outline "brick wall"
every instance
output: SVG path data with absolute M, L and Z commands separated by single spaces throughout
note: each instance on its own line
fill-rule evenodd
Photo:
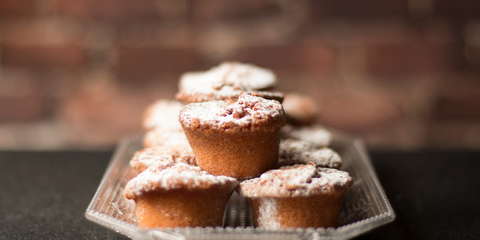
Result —
M 369 0 L 364 1 L 342 0 L 258 0 L 236 1 L 210 0 L 102 0 L 16 0 L 0 2 L 0 148 L 100 148 L 113 146 L 123 134 L 140 130 L 140 115 L 148 104 L 159 98 L 174 98 L 179 75 L 185 71 L 206 70 L 224 60 L 238 60 L 273 69 L 280 79 L 279 90 L 309 94 L 318 102 L 321 112 L 318 123 L 355 133 L 363 137 L 371 148 L 415 149 L 422 148 L 447 148 L 480 149 L 480 2 L 472 0 L 397 0 L 391 1 Z

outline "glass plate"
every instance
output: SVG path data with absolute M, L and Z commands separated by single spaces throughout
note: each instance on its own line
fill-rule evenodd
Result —
M 341 169 L 348 172 L 354 178 L 354 185 L 346 192 L 339 220 L 339 227 L 335 228 L 268 230 L 254 227 L 251 211 L 247 200 L 234 193 L 228 203 L 225 211 L 223 227 L 211 228 L 183 228 L 161 229 L 142 229 L 138 227 L 134 202 L 125 198 L 123 189 L 128 181 L 136 175 L 135 170 L 130 167 L 129 162 L 134 153 L 142 148 L 142 133 L 130 135 L 121 140 L 107 168 L 99 187 L 86 211 L 86 218 L 94 222 L 123 234 L 133 239 L 273 239 L 347 239 L 355 237 L 373 229 L 395 220 L 395 214 L 377 178 L 366 151 L 362 140 L 340 132 L 330 130 L 333 136 L 331 146 L 335 150 L 341 155 L 343 161 Z

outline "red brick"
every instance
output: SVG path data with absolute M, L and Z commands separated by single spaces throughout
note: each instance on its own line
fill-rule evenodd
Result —
M 456 121 L 440 121 L 438 122 L 433 122 L 429 124 L 427 129 L 428 131 L 427 137 L 428 137 L 427 141 L 429 145 L 428 148 L 460 149 L 462 150 L 469 149 L 476 150 L 480 149 L 480 125 L 478 121 L 474 122 Z
M 149 18 L 153 18 L 158 16 L 156 1 L 152 0 L 133 1 L 131 0 L 104 0 L 100 1 L 92 0 L 59 0 L 58 7 L 60 14 L 76 18 L 92 18 L 98 20 L 132 20 Z
M 45 97 L 38 94 L 30 94 L 25 96 L 0 96 L 0 122 L 21 122 L 38 121 L 47 116 L 50 110 L 49 106 L 50 102 Z
M 85 30 L 81 28 L 80 24 L 69 21 L 58 21 L 53 19 L 37 18 L 33 21 L 8 21 L 3 24 L 1 29 L 2 37 L 2 43 L 5 45 L 14 47 L 33 46 L 54 46 L 77 45 L 81 45 L 85 40 Z
M 239 61 L 251 63 L 274 70 L 285 71 L 298 71 L 321 72 L 332 72 L 336 66 L 336 50 L 331 46 L 320 44 L 293 44 L 295 45 L 279 46 L 252 47 L 239 50 L 239 52 L 236 58 Z
M 479 70 L 480 68 L 480 48 L 472 48 L 474 47 L 468 48 L 468 46 L 465 50 L 466 58 L 468 63 L 470 67 Z
M 140 130 L 142 113 L 148 104 L 152 102 L 148 89 L 144 91 L 138 91 L 130 89 L 123 89 L 118 85 L 112 84 L 92 83 L 77 89 L 63 101 L 58 110 L 60 119 L 69 126 L 75 129 L 81 129 L 87 131 L 91 131 L 96 129 L 100 129 L 105 132 L 124 134 Z
M 329 0 L 323 0 L 319 1 L 309 1 L 313 4 L 311 8 L 314 16 L 317 18 L 333 17 L 338 18 L 348 17 L 346 18 L 355 17 L 368 18 L 382 16 L 391 16 L 393 15 L 408 16 L 408 0 L 402 0 L 386 1 L 378 0 L 357 1 L 343 0 L 331 1 Z
M 0 18 L 4 18 L 29 17 L 33 16 L 35 14 L 34 9 L 34 1 L 32 0 L 4 0 L 0 1 Z
M 403 115 L 402 109 L 390 100 L 375 96 L 355 96 L 344 93 L 338 96 L 332 95 L 321 101 L 321 114 L 318 120 L 318 122 L 324 125 L 340 129 L 359 133 L 363 132 L 364 133 L 387 126 L 400 121 Z
M 118 48 L 118 60 L 119 74 L 126 74 L 145 75 L 162 73 L 160 74 L 178 74 L 187 71 L 191 71 L 198 68 L 198 56 L 194 49 L 188 48 L 175 49 L 171 48 L 138 47 L 137 48 L 131 47 L 121 47 Z
M 194 21 L 206 21 L 224 19 L 230 20 L 231 19 L 249 19 L 261 17 L 279 13 L 280 11 L 278 4 L 273 1 L 259 0 L 233 1 L 213 0 L 194 0 L 192 3 L 192 13 Z
M 367 46 L 366 64 L 369 71 L 375 74 L 409 74 L 423 72 L 443 72 L 454 69 L 456 67 L 461 63 L 461 47 L 453 44 L 418 43 L 410 44 L 406 43 L 404 44 L 389 44 L 373 45 Z
M 75 45 L 53 46 L 19 46 L 4 44 L 2 47 L 1 55 L 2 63 L 6 66 L 36 68 L 54 68 L 77 69 L 85 66 L 87 60 L 86 51 L 82 47 Z
M 462 1 L 454 0 L 435 0 L 434 3 L 434 11 L 435 15 L 444 15 L 448 17 L 461 19 L 472 18 L 478 18 L 480 14 L 480 2 L 476 0 L 460 0 Z
M 476 96 L 459 96 L 455 98 L 449 97 L 444 97 L 438 100 L 435 105 L 433 111 L 433 119 L 438 120 L 444 121 L 444 120 L 467 121 L 480 121 L 480 95 Z

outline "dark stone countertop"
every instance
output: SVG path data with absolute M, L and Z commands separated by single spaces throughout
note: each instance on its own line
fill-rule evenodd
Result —
M 95 152 L 73 151 L 45 152 L 2 151 L 0 155 L 0 239 L 128 239 L 127 237 L 89 221 L 84 216 L 85 211 L 93 196 L 110 159 L 112 152 Z M 397 216 L 394 222 L 376 229 L 363 235 L 357 239 L 480 239 L 480 152 L 423 151 L 419 152 L 386 152 L 372 151 L 370 155 L 378 176 Z

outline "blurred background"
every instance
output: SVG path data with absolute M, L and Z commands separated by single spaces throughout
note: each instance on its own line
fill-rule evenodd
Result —
M 279 79 L 279 91 L 303 93 L 312 96 L 318 104 L 320 112 L 317 123 L 361 135 L 370 149 L 480 149 L 480 2 L 475 0 L 364 0 L 251 0 L 235 1 L 211 0 L 0 0 L 0 149 L 111 149 L 123 135 L 140 130 L 141 114 L 147 105 L 158 99 L 175 97 L 179 75 L 187 71 L 207 70 L 225 60 L 234 60 L 258 65 L 275 71 Z

